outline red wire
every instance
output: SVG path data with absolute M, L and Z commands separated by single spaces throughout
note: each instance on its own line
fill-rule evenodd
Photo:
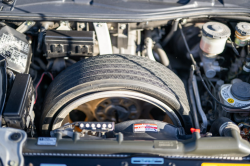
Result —
M 37 90 L 42 81 L 45 74 L 49 74 L 50 75 L 52 80 L 54 80 L 54 79 L 53 75 L 49 72 L 45 73 L 47 72 L 44 72 L 41 77 L 35 88 L 36 96 L 34 104 L 35 104 L 37 100 L 38 94 Z
M 45 74 L 46 73 L 43 73 L 37 85 L 36 86 L 35 90 L 36 94 L 36 96 L 34 104 L 36 103 L 38 95 L 37 90 L 37 89 L 41 82 Z
M 52 80 L 54 80 L 54 79 L 53 75 L 49 72 L 46 73 L 50 74 Z

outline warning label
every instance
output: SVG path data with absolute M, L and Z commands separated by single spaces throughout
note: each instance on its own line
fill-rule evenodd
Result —
M 51 137 L 39 137 L 37 143 L 37 145 L 56 145 L 57 138 Z
M 29 45 L 21 40 L 18 39 L 11 34 L 6 34 L 4 32 L 0 38 L 0 55 L 1 55 L 7 58 L 7 61 L 15 64 L 18 65 L 24 70 L 26 66 L 28 55 L 29 49 Z
M 134 133 L 139 132 L 158 132 L 158 129 L 156 124 L 149 124 L 144 123 L 140 124 L 134 124 Z

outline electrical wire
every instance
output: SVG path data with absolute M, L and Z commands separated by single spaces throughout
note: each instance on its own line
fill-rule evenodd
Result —
M 42 81 L 45 74 L 46 73 L 43 73 L 40 79 L 35 88 L 36 96 L 34 104 L 35 104 L 37 100 L 38 94 L 37 90 L 39 86 Z
M 49 72 L 46 73 L 49 74 L 52 80 L 54 80 L 54 79 L 53 75 Z
M 182 28 L 181 23 L 179 23 L 179 27 L 181 34 L 182 37 L 184 41 L 185 47 L 186 45 L 186 48 L 188 51 L 190 55 L 190 57 L 195 68 L 196 69 L 198 67 L 194 58 L 191 52 L 187 42 L 184 34 Z
M 234 52 L 239 58 L 240 56 L 240 55 L 237 49 L 235 48 L 234 43 L 229 36 L 229 41 L 230 41 Z
M 210 90 L 212 86 L 213 89 L 213 95 L 216 96 L 216 89 L 212 82 L 210 81 L 212 80 L 210 80 L 205 76 L 202 77 L 206 79 L 203 80 L 205 80 L 207 85 L 211 85 L 209 87 Z M 213 109 L 213 113 L 216 113 L 217 109 L 217 105 L 216 101 L 213 100 L 214 102 L 213 106 L 214 105 Z
M 184 34 L 182 28 L 181 23 L 179 23 L 179 26 L 181 34 L 187 50 L 188 50 L 190 57 L 195 68 L 195 70 L 197 74 L 200 78 L 202 82 L 203 85 L 208 93 L 213 99 L 217 103 L 222 106 L 230 109 L 240 109 L 250 107 L 250 104 L 244 105 L 246 106 L 236 107 L 232 107 L 224 104 L 217 100 L 210 91 L 205 82 L 202 76 L 198 66 L 197 65 L 196 61 L 195 61 L 193 56 L 190 50 L 188 45 Z
M 34 104 L 36 103 L 38 95 L 38 91 L 37 93 L 38 88 L 41 83 L 43 79 L 45 74 L 49 75 L 51 78 L 53 82 L 54 78 L 53 75 L 49 72 L 44 72 L 41 76 L 39 81 L 36 86 L 35 89 L 36 96 Z

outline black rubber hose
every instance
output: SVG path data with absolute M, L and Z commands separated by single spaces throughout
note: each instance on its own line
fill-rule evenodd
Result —
M 190 71 L 190 77 L 188 82 L 189 90 L 190 101 L 192 109 L 193 117 L 194 125 L 196 129 L 200 129 L 200 125 L 199 124 L 197 112 L 195 100 L 194 95 L 192 83 L 193 76 L 194 72 L 192 68 Z
M 37 51 L 39 53 L 43 52 L 42 51 L 43 44 L 44 40 L 44 38 L 46 31 L 45 27 L 41 26 L 40 31 L 38 35 Z
M 224 117 L 221 117 L 219 118 L 215 121 L 214 122 L 211 127 L 210 130 L 210 131 L 213 135 L 214 136 L 226 136 L 230 137 L 234 136 L 232 134 L 232 130 L 238 132 L 236 133 L 240 134 L 240 131 L 238 126 L 229 119 Z
M 167 67 L 169 67 L 170 64 L 169 61 L 168 57 L 166 53 L 163 49 L 161 45 L 158 43 L 156 43 L 153 48 L 154 52 L 156 52 L 159 56 L 163 65 Z
M 47 66 L 45 64 L 40 58 L 34 57 L 34 61 L 38 63 L 41 68 L 45 71 L 47 71 Z
M 33 63 L 31 63 L 30 66 L 32 69 L 37 70 L 42 70 L 42 68 L 37 65 Z
M 212 82 L 208 79 L 209 84 L 212 86 L 213 90 L 213 94 L 216 98 L 216 93 L 217 95 L 216 90 L 216 89 Z M 214 116 L 215 115 L 217 111 L 217 104 L 215 100 L 213 100 L 214 102 L 213 106 L 214 104 L 213 111 Z
M 200 115 L 202 120 L 201 129 L 201 133 L 205 134 L 206 132 L 208 123 L 207 118 L 202 108 L 199 94 L 197 82 L 196 77 L 197 76 L 193 75 L 192 80 L 192 82 L 194 94 L 196 101 L 197 108 L 198 112 Z
M 165 47 L 170 40 L 176 31 L 177 31 L 178 27 L 179 19 L 175 19 L 177 20 L 174 20 L 174 22 L 170 31 L 166 37 L 164 39 L 162 43 L 163 47 L 164 45 Z

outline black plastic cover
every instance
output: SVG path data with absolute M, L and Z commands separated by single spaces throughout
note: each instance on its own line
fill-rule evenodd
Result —
M 237 27 L 235 27 L 238 32 L 243 36 L 247 36 L 250 35 L 250 23 L 244 22 L 240 22 L 235 26 Z
M 52 31 L 46 31 L 45 41 L 46 49 L 46 54 L 48 58 L 53 58 L 71 56 L 92 56 L 93 51 L 94 47 L 94 32 L 92 31 L 56 31 L 50 30 Z
M 202 28 L 203 35 L 204 35 L 211 38 L 228 38 L 231 34 L 231 32 L 229 28 L 225 25 L 221 23 L 217 22 L 208 22 L 204 24 Z
M 34 90 L 31 78 L 29 74 L 17 74 L 11 90 L 11 92 L 7 101 L 6 106 L 3 113 L 4 118 L 8 126 L 16 128 L 25 129 L 26 119 L 28 115 L 29 117 L 29 111 L 32 104 L 32 99 Z
M 233 84 L 231 88 L 231 92 L 233 96 L 240 100 L 247 101 L 245 100 L 250 100 L 250 84 L 245 82 L 237 82 Z

